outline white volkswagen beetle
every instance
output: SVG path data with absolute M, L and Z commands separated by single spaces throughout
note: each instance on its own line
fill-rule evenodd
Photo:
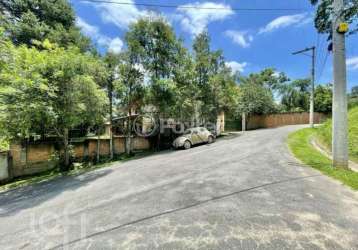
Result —
M 205 128 L 203 127 L 198 127 L 194 128 L 191 128 L 186 130 L 183 135 L 175 139 L 173 143 L 173 147 L 177 149 L 180 148 L 188 149 L 192 147 L 194 145 L 204 143 L 210 143 L 214 142 L 214 135 Z

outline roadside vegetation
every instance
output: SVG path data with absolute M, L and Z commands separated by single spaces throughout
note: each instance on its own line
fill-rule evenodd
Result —
M 311 141 L 314 136 L 316 136 L 319 129 L 317 128 L 315 129 L 307 128 L 295 132 L 289 135 L 288 140 L 288 144 L 291 151 L 302 163 L 318 170 L 324 174 L 332 177 L 340 181 L 355 190 L 358 190 L 358 173 L 351 170 L 340 169 L 332 167 L 332 161 L 328 157 L 324 155 L 320 152 L 312 145 Z
M 348 115 L 348 121 L 349 131 L 348 135 L 349 139 L 349 156 L 352 161 L 358 162 L 358 106 L 357 106 L 350 109 Z M 317 129 L 317 136 L 316 136 L 320 144 L 322 144 L 327 150 L 331 149 L 332 143 L 332 120 L 330 119 Z

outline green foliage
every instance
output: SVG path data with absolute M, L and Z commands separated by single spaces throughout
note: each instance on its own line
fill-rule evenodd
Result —
M 358 107 L 358 86 L 354 86 L 356 87 L 352 87 L 351 94 L 347 97 L 349 97 L 348 101 L 348 105 L 349 109 L 356 107 Z
M 96 84 L 104 80 L 106 71 L 101 62 L 89 54 L 81 54 L 79 50 L 75 48 L 65 49 L 57 47 L 48 42 L 42 43 L 43 50 L 39 51 L 37 49 L 24 46 L 16 47 L 2 36 L 0 43 L 1 64 L 0 75 L 0 102 L 2 113 L 0 117 L 0 124 L 4 134 L 12 138 L 25 138 L 37 134 L 43 135 L 54 134 L 63 138 L 65 129 L 71 129 L 81 125 L 93 126 L 103 122 L 107 100 L 104 92 Z
M 319 85 L 315 88 L 314 97 L 314 106 L 315 112 L 319 112 L 328 114 L 332 112 L 332 85 Z
M 306 128 L 295 132 L 289 135 L 288 142 L 289 147 L 292 152 L 299 160 L 305 164 L 314 168 L 325 174 L 334 178 L 349 186 L 355 190 L 358 190 L 358 173 L 350 170 L 341 169 L 332 167 L 331 160 L 327 157 L 321 154 L 318 150 L 314 148 L 310 141 L 315 134 L 315 129 Z
M 333 0 L 310 0 L 312 5 L 318 5 L 315 17 L 315 26 L 318 32 L 332 34 L 332 26 L 333 18 L 337 17 L 333 12 Z M 349 34 L 355 34 L 358 30 L 358 25 L 356 21 L 358 17 L 358 0 L 344 0 L 344 11 L 340 14 L 343 20 L 353 25 L 350 29 Z M 331 39 L 331 34 L 330 37 Z
M 270 89 L 262 86 L 256 83 L 246 82 L 240 83 L 239 93 L 238 104 L 239 102 L 238 109 L 238 113 L 255 114 L 264 114 L 273 113 L 275 110 L 275 104 Z
M 176 38 L 172 28 L 162 17 L 154 16 L 152 17 L 144 18 L 137 21 L 136 23 L 132 24 L 126 35 L 126 40 L 129 52 L 136 57 L 135 59 L 136 63 L 143 65 L 144 69 L 149 72 L 152 78 L 158 79 L 170 76 L 173 68 L 175 66 Z
M 285 111 L 288 112 L 299 112 L 308 111 L 309 109 L 309 95 L 310 97 L 309 91 L 310 83 L 311 83 L 310 79 L 298 79 L 291 82 L 289 82 L 282 86 L 280 91 L 281 91 L 282 96 L 281 103 L 283 106 Z
M 118 65 L 117 69 L 118 77 L 114 82 L 114 89 L 119 102 L 118 104 L 126 110 L 126 114 L 131 114 L 132 110 L 140 107 L 143 103 L 144 99 L 145 89 L 143 83 L 143 74 L 141 70 L 135 60 L 136 55 L 130 51 L 122 53 L 119 57 Z
M 255 114 L 265 114 L 272 113 L 277 111 L 276 105 L 273 98 L 273 91 L 277 89 L 281 82 L 285 81 L 286 77 L 282 74 L 278 76 L 275 74 L 273 69 L 266 69 L 258 73 L 253 73 L 246 77 L 239 77 L 240 83 L 239 87 L 238 106 L 238 113 Z
M 196 37 L 193 44 L 194 58 L 194 81 L 196 85 L 197 95 L 198 101 L 195 106 L 195 111 L 196 116 L 200 115 L 203 120 L 215 122 L 218 114 L 222 111 L 236 110 L 238 93 L 235 76 L 232 73 L 225 65 L 224 59 L 221 51 L 211 51 L 210 46 L 210 38 L 207 32 L 205 31 Z
M 67 0 L 58 0 L 54 1 L 44 0 L 3 0 L 0 4 L 0 13 L 6 17 L 3 21 L 3 24 L 10 38 L 16 45 L 25 44 L 31 46 L 34 40 L 43 41 L 46 39 L 61 46 L 67 47 L 71 45 L 74 45 L 78 47 L 83 51 L 90 49 L 90 40 L 82 35 L 77 27 L 75 27 L 75 14 L 70 4 Z
M 199 99 L 200 94 L 199 90 L 200 90 L 196 80 L 195 62 L 193 58 L 189 52 L 184 47 L 179 44 L 177 49 L 176 58 L 177 63 L 174 69 L 173 74 L 173 80 L 176 85 L 176 100 L 173 108 L 172 117 L 188 121 L 192 119 L 196 112 L 196 108 L 200 106 L 201 103 Z
M 236 104 L 235 100 L 235 95 L 237 90 L 235 80 L 231 73 L 225 66 L 221 51 L 210 51 L 210 39 L 207 33 L 200 34 L 194 41 L 194 59 L 184 47 L 182 41 L 177 39 L 173 30 L 162 17 L 153 17 L 141 19 L 132 25 L 126 36 L 128 47 L 127 53 L 131 59 L 131 63 L 125 63 L 126 67 L 132 64 L 131 68 L 142 68 L 141 73 L 146 75 L 147 80 L 145 88 L 146 89 L 145 104 L 153 106 L 160 116 L 170 117 L 190 120 L 195 119 L 203 121 L 206 120 L 216 120 L 217 114 L 223 110 L 233 109 Z M 127 70 L 122 70 L 122 75 Z
M 349 154 L 352 160 L 358 162 L 358 107 L 357 107 L 350 109 L 348 115 L 348 121 L 349 129 L 348 127 L 349 149 Z M 321 142 L 327 146 L 327 148 L 331 148 L 332 144 L 331 139 L 332 141 L 332 120 L 328 119 L 323 125 L 318 128 L 317 135 Z
M 354 97 L 358 97 L 358 86 L 354 86 L 353 88 L 352 86 L 351 92 L 351 96 Z

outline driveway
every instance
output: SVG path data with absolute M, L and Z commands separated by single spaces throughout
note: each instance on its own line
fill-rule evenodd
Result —
M 223 139 L 213 144 L 196 147 L 186 151 L 169 151 L 119 164 L 79 176 L 62 178 L 53 181 L 0 194 L 0 249 L 358 249 L 358 194 L 334 180 L 310 168 L 302 166 L 292 157 L 285 143 L 288 134 L 303 126 L 287 126 L 281 128 L 250 131 L 241 136 Z

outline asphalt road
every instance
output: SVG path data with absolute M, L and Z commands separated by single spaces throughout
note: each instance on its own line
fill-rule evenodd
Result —
M 288 133 L 303 126 L 288 126 L 282 128 L 251 131 L 241 136 L 223 139 L 213 144 L 196 147 L 186 151 L 168 151 L 88 173 L 80 176 L 61 178 L 50 182 L 19 189 L 0 194 L 0 249 L 276 249 L 358 249 L 358 193 L 308 167 L 301 166 L 290 154 L 285 143 Z

